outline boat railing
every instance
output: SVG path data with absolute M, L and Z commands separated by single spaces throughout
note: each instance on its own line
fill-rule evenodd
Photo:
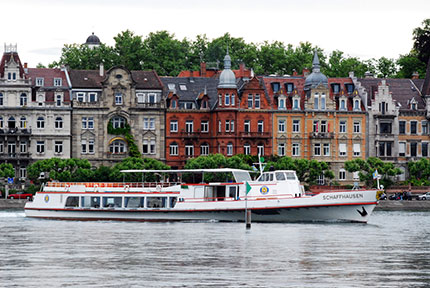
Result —
M 124 183 L 114 182 L 110 183 L 106 182 L 47 182 L 44 187 L 67 188 L 73 186 L 84 186 L 87 188 L 139 188 L 164 187 L 168 187 L 181 184 L 178 182 L 136 182 Z

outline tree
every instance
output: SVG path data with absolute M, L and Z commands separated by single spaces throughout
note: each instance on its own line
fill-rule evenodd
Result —
M 9 163 L 1 163 L 0 166 L 0 178 L 11 178 L 15 176 L 15 171 L 13 165 Z
M 325 72 L 326 76 L 331 77 L 348 77 L 350 72 L 354 72 L 354 75 L 358 77 L 364 77 L 365 72 L 372 70 L 371 63 L 369 62 L 360 61 L 358 58 L 353 57 L 349 57 L 345 58 L 343 51 L 335 50 L 330 54 L 328 62 L 328 66 Z
M 396 63 L 394 59 L 390 59 L 385 57 L 382 57 L 378 59 L 376 63 L 376 67 L 379 79 L 380 78 L 393 78 L 396 74 L 397 70 Z
M 425 185 L 426 186 L 430 185 L 430 160 L 426 158 L 422 158 L 420 159 L 421 160 L 408 162 L 409 177 L 408 182 L 409 182 L 416 186 L 421 186 Z
M 124 170 L 168 170 L 171 168 L 162 162 L 151 158 L 146 158 L 128 157 L 121 162 L 115 165 L 111 170 L 109 178 L 113 181 L 122 181 L 124 180 L 128 182 L 142 182 L 142 174 L 136 173 L 123 173 L 119 171 Z M 145 180 L 151 181 L 155 181 L 156 178 L 154 174 L 151 173 L 150 175 L 145 175 Z
M 360 181 L 364 181 L 368 187 L 376 187 L 376 183 L 373 178 L 373 174 L 377 169 L 378 174 L 382 176 L 381 183 L 386 188 L 390 186 L 393 182 L 392 177 L 402 174 L 402 171 L 398 168 L 395 167 L 393 163 L 388 162 L 384 162 L 380 159 L 376 157 L 371 157 L 366 160 L 358 159 L 350 160 L 345 162 L 345 170 L 352 173 L 355 172 L 359 172 Z
M 430 59 L 430 19 L 425 19 L 422 23 L 422 27 L 418 27 L 413 30 L 413 41 L 414 39 L 413 49 L 417 54 L 418 59 L 424 63 L 429 63 Z
M 29 179 L 36 183 L 44 182 L 49 180 L 49 179 L 61 181 L 65 182 L 70 181 L 79 181 L 83 182 L 87 181 L 91 181 L 93 176 L 93 172 L 89 161 L 85 159 L 77 159 L 73 158 L 67 159 L 53 158 L 41 160 L 35 162 L 28 167 L 28 175 Z M 40 177 L 44 173 L 44 179 Z
M 114 36 L 115 44 L 113 51 L 115 52 L 115 64 L 124 66 L 130 70 L 141 70 L 143 63 L 145 55 L 144 45 L 141 36 L 134 35 L 133 31 L 127 30 L 117 34 L 116 38 Z
M 425 63 L 420 60 L 419 59 L 415 52 L 412 51 L 411 53 L 404 55 L 400 55 L 400 56 L 396 62 L 399 67 L 399 69 L 396 76 L 398 78 L 411 78 L 414 72 L 418 72 L 420 76 L 420 78 L 424 78 L 426 71 L 426 67 Z

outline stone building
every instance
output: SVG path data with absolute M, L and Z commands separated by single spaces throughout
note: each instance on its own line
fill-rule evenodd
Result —
M 114 67 L 105 72 L 102 64 L 99 70 L 73 70 L 69 71 L 72 89 L 73 103 L 72 130 L 72 157 L 89 159 L 94 165 L 110 165 L 127 158 L 134 148 L 143 156 L 165 161 L 165 124 L 164 120 L 165 106 L 162 96 L 163 86 L 155 71 L 130 71 L 124 67 Z

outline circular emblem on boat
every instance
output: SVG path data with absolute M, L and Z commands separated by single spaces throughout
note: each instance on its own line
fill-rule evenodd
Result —
M 45 195 L 44 200 L 47 204 L 49 201 L 49 195 Z
M 266 186 L 262 186 L 260 189 L 260 193 L 264 195 L 268 194 L 269 192 L 269 188 Z

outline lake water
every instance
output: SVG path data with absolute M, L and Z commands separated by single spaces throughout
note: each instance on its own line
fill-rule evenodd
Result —
M 349 224 L 331 223 L 263 224 L 253 223 L 251 230 L 245 230 L 245 223 L 163 223 L 96 221 L 92 222 L 27 219 L 22 211 L 0 211 L 0 287 L 7 287 L 182 287 L 430 287 L 430 212 L 374 212 L 368 224 Z

